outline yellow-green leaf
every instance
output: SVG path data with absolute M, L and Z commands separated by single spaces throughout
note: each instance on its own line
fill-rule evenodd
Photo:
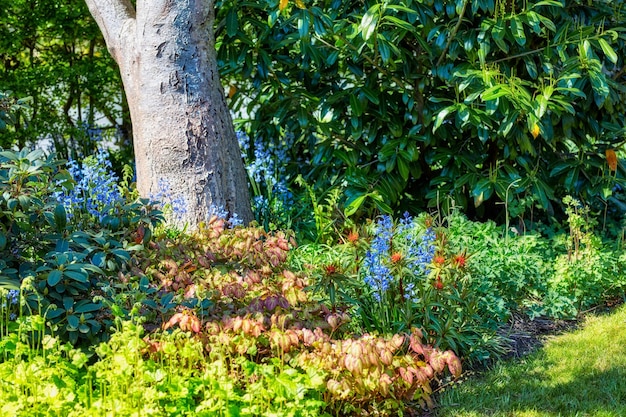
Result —
M 618 57 L 615 51 L 614 50 L 606 40 L 602 38 L 601 37 L 598 41 L 606 57 L 613 63 L 617 63 Z

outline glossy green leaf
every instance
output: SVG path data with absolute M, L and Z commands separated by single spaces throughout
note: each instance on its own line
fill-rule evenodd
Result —
M 344 208 L 344 213 L 346 217 L 349 217 L 356 213 L 359 208 L 360 208 L 367 197 L 367 194 L 361 194 L 347 203 L 345 210 Z
M 49 274 L 48 273 L 47 282 L 50 287 L 54 287 L 55 286 L 62 280 L 63 276 L 63 272 L 59 270 L 52 270 Z
M 520 46 L 524 46 L 526 43 L 526 37 L 524 29 L 523 24 L 520 18 L 516 16 L 512 16 L 510 21 L 511 29 L 512 34 L 515 40 Z
M 78 329 L 80 322 L 79 317 L 78 317 L 75 315 L 68 315 L 67 317 L 68 325 L 71 329 L 75 330 Z
M 452 105 L 445 108 L 440 111 L 437 115 L 432 129 L 433 133 L 440 127 L 445 119 L 448 115 L 450 113 L 456 110 L 456 105 Z
M 376 31 L 378 23 L 380 4 L 376 4 L 371 7 L 368 10 L 364 15 L 361 21 L 359 29 L 360 29 L 362 36 L 365 41 L 368 41 Z
M 612 63 L 616 64 L 618 60 L 618 57 L 616 52 L 615 51 L 605 39 L 599 37 L 598 41 L 603 51 L 606 56 Z
M 233 7 L 229 11 L 226 17 L 226 30 L 229 37 L 234 37 L 238 32 L 238 24 L 237 9 Z
M 85 273 L 80 271 L 72 270 L 67 270 L 67 268 L 64 272 L 64 275 L 71 279 L 76 281 L 85 283 L 88 279 L 88 275 Z

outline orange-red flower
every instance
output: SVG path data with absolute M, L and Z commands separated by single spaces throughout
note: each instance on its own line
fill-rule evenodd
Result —
M 324 267 L 325 269 L 325 273 L 328 275 L 332 275 L 336 273 L 338 269 L 336 265 L 332 264 L 329 264 Z
M 444 257 L 440 255 L 436 255 L 433 259 L 433 262 L 438 265 L 443 265 L 445 262 L 445 257 Z
M 352 231 L 348 234 L 347 239 L 350 243 L 354 243 L 359 240 L 359 235 L 357 231 Z
M 399 252 L 395 252 L 391 255 L 391 259 L 392 263 L 398 263 L 402 258 L 402 254 Z
M 454 259 L 454 264 L 460 268 L 464 268 L 466 265 L 467 260 L 467 256 L 465 254 L 461 253 L 462 254 L 457 254 Z

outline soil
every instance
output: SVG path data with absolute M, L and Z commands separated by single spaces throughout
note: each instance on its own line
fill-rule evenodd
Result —
M 507 326 L 500 330 L 500 334 L 509 340 L 509 351 L 502 359 L 511 359 L 523 357 L 533 352 L 542 347 L 546 340 L 551 336 L 576 329 L 580 322 L 576 320 L 557 320 L 541 318 L 530 319 L 521 315 L 517 315 L 512 317 Z

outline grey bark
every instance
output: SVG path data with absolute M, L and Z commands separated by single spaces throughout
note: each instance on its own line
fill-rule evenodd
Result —
M 219 78 L 214 41 L 214 0 L 137 0 L 135 9 L 128 0 L 85 0 L 104 36 L 108 49 L 120 68 L 131 116 L 139 193 L 145 197 L 157 195 L 165 183 L 173 193 L 172 199 L 183 199 L 188 213 L 173 220 L 181 225 L 185 223 L 194 230 L 200 222 L 208 220 L 211 208 L 221 207 L 231 214 L 235 213 L 246 223 L 252 220 L 246 175 L 230 115 Z

